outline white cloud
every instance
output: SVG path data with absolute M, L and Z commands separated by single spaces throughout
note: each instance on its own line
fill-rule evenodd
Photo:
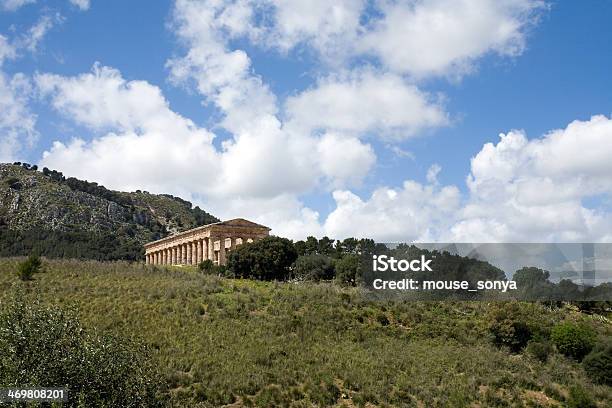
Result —
M 36 115 L 30 112 L 28 105 L 28 100 L 31 92 L 31 88 L 29 82 L 25 76 L 21 74 L 17 74 L 10 78 L 0 70 L 0 162 L 14 161 L 25 146 L 32 146 L 38 137 L 38 133 L 35 128 L 36 120 Z
M 202 207 L 214 214 L 224 219 L 229 219 L 237 217 L 244 217 L 272 228 L 272 234 L 293 239 L 303 239 L 308 236 L 324 236 L 324 231 L 319 222 L 319 214 L 306 206 L 293 194 L 281 194 L 271 198 L 234 197 L 230 200 L 226 199 L 210 199 L 202 203 Z
M 521 54 L 525 48 L 526 32 L 540 9 L 544 8 L 544 2 L 539 0 L 425 0 L 421 1 L 379 1 L 382 17 L 377 21 L 371 23 L 358 45 L 359 51 L 377 56 L 383 64 L 394 72 L 411 74 L 416 77 L 435 75 L 459 76 L 471 70 L 476 59 L 490 52 L 505 56 L 513 56 Z
M 348 185 L 358 185 L 370 171 L 376 161 L 376 156 L 371 146 L 363 143 L 357 138 L 344 136 L 334 133 L 327 133 L 318 141 L 317 149 L 318 156 L 323 173 L 331 181 L 331 185 L 337 188 L 344 187 Z
M 88 10 L 90 6 L 90 0 L 70 0 L 70 4 L 71 3 L 76 6 L 81 10 Z
M 587 208 L 583 202 L 587 198 L 612 195 L 612 164 L 609 159 L 612 155 L 612 119 L 602 116 L 593 116 L 589 121 L 573 121 L 564 129 L 555 130 L 538 139 L 528 140 L 522 131 L 514 131 L 500 135 L 500 141 L 495 145 L 488 142 L 472 160 L 471 173 L 467 179 L 470 195 L 469 204 L 463 209 L 462 220 L 453 227 L 453 236 L 458 239 L 465 239 L 472 236 L 504 241 L 565 241 L 600 240 L 609 233 L 612 222 L 611 214 L 604 208 Z
M 36 0 L 0 0 L 0 8 L 1 8 L 7 11 L 14 11 L 28 4 L 31 4 L 36 2 Z
M 111 188 L 138 189 L 144 188 L 159 192 L 166 191 L 185 194 L 204 190 L 214 185 L 214 178 L 210 176 L 211 170 L 218 160 L 211 142 L 214 136 L 191 121 L 173 112 L 158 88 L 144 81 L 126 81 L 116 69 L 95 65 L 92 72 L 73 77 L 45 74 L 37 75 L 35 79 L 40 93 L 51 98 L 51 104 L 58 112 L 79 124 L 101 132 L 102 136 L 89 142 L 78 138 L 68 143 L 55 142 L 50 150 L 44 153 L 42 165 L 63 170 L 68 174 L 98 181 Z
M 380 135 L 388 135 L 398 139 L 414 136 L 425 129 L 442 126 L 449 123 L 448 116 L 439 102 L 416 87 L 407 83 L 399 76 L 392 74 L 378 74 L 368 70 L 342 75 L 334 75 L 320 80 L 316 87 L 289 98 L 286 103 L 287 114 L 290 125 L 309 130 L 324 129 L 355 133 L 374 132 Z
M 439 187 L 431 184 L 423 185 L 413 181 L 405 181 L 401 189 L 394 189 L 386 187 L 380 188 L 374 191 L 369 199 L 363 200 L 350 191 L 337 190 L 332 194 L 337 205 L 327 218 L 324 224 L 326 234 L 338 239 L 349 237 L 358 237 L 371 238 L 383 242 L 401 242 L 417 240 L 428 241 L 438 236 L 448 228 L 448 223 L 454 211 L 459 210 L 460 198 L 460 192 L 455 186 Z
M 6 37 L 0 34 L 0 66 L 2 66 L 3 62 L 8 59 L 12 59 L 16 57 L 16 50 L 14 46 L 10 43 Z
M 224 150 L 219 166 L 219 183 L 216 194 L 221 196 L 244 197 L 273 197 L 280 194 L 297 194 L 308 190 L 315 186 L 320 176 L 317 164 L 318 158 L 312 154 L 315 140 L 308 137 L 302 137 L 298 135 L 291 135 L 281 129 L 279 121 L 273 116 L 264 116 L 248 130 L 242 131 L 233 139 L 224 143 Z
M 273 0 L 269 2 L 273 7 L 273 23 L 268 29 L 263 40 L 265 45 L 271 47 L 278 47 L 281 51 L 286 52 L 300 44 L 306 44 L 312 47 L 325 57 L 328 62 L 341 61 L 352 51 L 351 45 L 356 38 L 360 24 L 360 18 L 366 2 L 362 0 L 341 0 L 332 2 L 325 0 L 298 1 L 290 0 Z
M 427 172 L 428 183 L 424 185 L 409 180 L 399 189 L 384 187 L 378 189 L 366 200 L 349 191 L 337 190 L 333 194 L 337 206 L 323 223 L 324 233 L 337 238 L 352 236 L 368 236 L 383 241 L 499 242 L 568 242 L 609 241 L 612 237 L 612 215 L 608 207 L 612 192 L 612 161 L 612 118 L 594 115 L 589 121 L 573 121 L 566 128 L 553 131 L 539 138 L 528 140 L 522 131 L 513 131 L 503 134 L 497 144 L 487 143 L 472 160 L 470 174 L 467 179 L 469 191 L 463 199 L 455 186 L 440 186 L 437 177 L 441 166 L 433 165 Z M 589 207 L 585 203 L 586 199 L 595 199 Z
M 23 37 L 19 40 L 19 47 L 24 48 L 33 53 L 37 51 L 38 46 L 44 37 L 53 26 L 63 21 L 63 17 L 58 13 L 54 15 L 45 15 L 41 17 L 35 25 L 31 27 Z
M 354 139 L 328 135 L 319 140 L 313 137 L 285 132 L 276 118 L 270 115 L 260 117 L 250 128 L 223 142 L 222 149 L 218 151 L 212 144 L 213 135 L 170 109 L 159 88 L 144 81 L 126 81 L 117 70 L 95 64 L 92 72 L 73 77 L 45 74 L 36 75 L 36 84 L 41 95 L 50 97 L 52 106 L 65 117 L 102 135 L 90 142 L 78 139 L 67 144 L 56 142 L 50 151 L 46 152 L 42 164 L 51 167 L 64 169 L 68 174 L 97 180 L 111 188 L 146 189 L 153 191 L 183 191 L 215 197 L 269 198 L 284 194 L 298 194 L 312 189 L 324 175 L 335 185 L 356 184 L 376 160 L 370 147 Z M 339 154 L 343 154 L 343 169 L 329 161 Z
M 178 84 L 187 84 L 194 82 L 199 93 L 205 97 L 207 102 L 213 102 L 226 116 L 223 125 L 233 133 L 249 128 L 250 124 L 257 121 L 259 117 L 276 113 L 276 98 L 260 78 L 251 72 L 251 62 L 245 51 L 228 49 L 226 43 L 232 37 L 243 34 L 244 29 L 248 24 L 252 11 L 247 2 L 240 2 L 177 0 L 173 12 L 173 27 L 178 37 L 188 48 L 187 54 L 182 57 L 171 59 L 167 64 L 171 72 L 171 79 Z

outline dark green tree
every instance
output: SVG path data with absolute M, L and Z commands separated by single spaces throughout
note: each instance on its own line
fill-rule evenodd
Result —
M 270 236 L 252 243 L 245 244 L 232 251 L 229 255 L 227 263 L 228 270 L 237 278 L 252 278 L 262 280 L 284 280 L 290 277 L 290 268 L 297 258 L 297 253 L 291 241 L 287 239 L 273 236 Z
M 293 268 L 293 276 L 298 279 L 318 281 L 321 280 L 329 280 L 334 278 L 335 272 L 333 259 L 326 255 L 314 254 L 309 255 L 305 255 L 298 257 Z

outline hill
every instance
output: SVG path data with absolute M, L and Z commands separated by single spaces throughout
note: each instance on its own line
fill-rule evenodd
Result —
M 63 257 L 105 260 L 123 259 L 127 260 L 142 259 L 143 253 L 142 244 L 171 234 L 220 220 L 183 199 L 169 195 L 151 194 L 145 191 L 123 192 L 109 190 L 95 183 L 64 176 L 61 172 L 45 168 L 41 171 L 27 164 L 15 163 L 11 164 L 0 164 L 0 256 L 26 255 L 34 251 L 48 257 Z
M 283 283 L 221 278 L 202 274 L 189 267 L 159 267 L 128 263 L 62 260 L 44 262 L 45 273 L 36 274 L 34 282 L 20 282 L 14 273 L 18 259 L 2 259 L 0 263 L 0 311 L 19 287 L 29 305 L 38 303 L 54 309 L 77 307 L 79 319 L 87 329 L 135 339 L 151 346 L 153 363 L 161 372 L 170 406 L 205 407 L 231 406 L 342 407 L 523 407 L 588 406 L 576 396 L 586 394 L 601 407 L 612 404 L 612 387 L 592 383 L 579 363 L 556 352 L 543 361 L 525 351 L 514 353 L 493 343 L 488 328 L 491 312 L 501 305 L 496 302 L 413 302 L 373 301 L 356 288 L 345 288 L 329 283 Z M 579 321 L 592 327 L 602 339 L 609 339 L 612 331 L 609 321 L 565 307 L 552 309 L 536 303 L 518 303 L 521 311 L 537 321 L 539 329 L 546 330 L 562 321 Z

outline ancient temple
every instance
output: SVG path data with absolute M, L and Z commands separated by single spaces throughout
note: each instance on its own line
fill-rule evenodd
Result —
M 146 264 L 163 265 L 196 265 L 205 260 L 210 259 L 217 265 L 225 265 L 228 252 L 245 243 L 250 242 L 269 236 L 270 228 L 241 218 L 205 225 L 151 242 L 144 245 L 145 251 L 145 260 Z

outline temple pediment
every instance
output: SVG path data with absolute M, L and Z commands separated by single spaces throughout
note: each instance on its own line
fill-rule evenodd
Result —
M 269 229 L 269 227 L 247 220 L 243 218 L 237 218 L 233 219 L 219 222 L 213 224 L 209 224 L 212 226 L 216 225 L 221 226 L 232 226 L 241 227 L 262 228 Z

